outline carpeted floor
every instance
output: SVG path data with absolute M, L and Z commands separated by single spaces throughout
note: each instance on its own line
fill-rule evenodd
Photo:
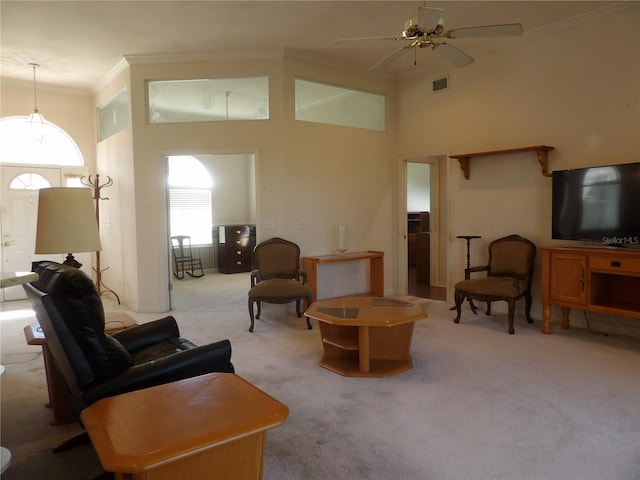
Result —
M 635 337 L 617 333 L 615 325 L 603 322 L 598 325 L 611 331 L 609 336 L 595 335 L 580 327 L 564 331 L 554 323 L 552 336 L 540 333 L 541 320 L 532 325 L 517 317 L 515 335 L 506 334 L 506 314 L 495 313 L 491 318 L 465 311 L 460 325 L 453 324 L 453 314 L 445 302 L 429 301 L 427 319 L 417 322 L 412 346 L 413 370 L 385 379 L 351 378 L 339 376 L 318 366 L 322 348 L 316 323 L 311 331 L 284 306 L 266 305 L 253 333 L 249 333 L 246 300 L 248 276 L 208 275 L 201 279 L 189 279 L 175 285 L 173 305 L 183 336 L 201 344 L 223 338 L 231 339 L 236 372 L 291 408 L 287 422 L 268 433 L 264 478 L 268 480 L 327 479 L 550 479 L 640 479 L 640 327 L 631 332 Z M 103 473 L 99 461 L 89 445 L 54 456 L 49 450 L 80 429 L 75 425 L 49 426 L 50 413 L 43 405 L 48 400 L 40 348 L 26 345 L 22 328 L 35 320 L 26 302 L 11 302 L 0 313 L 2 364 L 7 367 L 2 379 L 2 445 L 12 450 L 13 460 L 2 480 L 52 479 L 85 480 Z M 141 323 L 161 315 L 130 313 Z M 193 294 L 194 281 L 205 287 L 205 294 Z M 119 307 L 107 300 L 107 310 Z

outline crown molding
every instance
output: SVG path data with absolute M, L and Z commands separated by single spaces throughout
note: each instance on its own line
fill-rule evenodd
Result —
M 99 94 L 104 88 L 129 67 L 129 63 L 126 58 L 122 58 L 96 85 L 92 90 L 95 95 Z
M 271 59 L 276 58 L 280 59 L 284 57 L 284 49 L 269 49 L 265 50 L 237 51 L 194 52 L 188 53 L 162 54 L 125 54 L 124 58 L 129 65 L 142 64 L 171 63 L 206 62 L 215 61 L 238 60 Z

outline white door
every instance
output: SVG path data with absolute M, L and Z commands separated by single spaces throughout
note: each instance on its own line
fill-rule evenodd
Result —
M 2 272 L 8 272 L 31 271 L 31 262 L 35 260 L 43 260 L 46 256 L 34 254 L 35 244 L 38 198 L 38 188 L 44 188 L 61 186 L 61 170 L 57 168 L 50 168 L 19 166 L 14 167 L 2 166 L 0 170 L 0 229 L 2 241 L 0 258 L 2 263 Z M 27 298 L 21 285 L 3 289 L 1 300 L 6 301 Z M 63 261 L 63 255 L 59 259 L 47 254 L 45 259 Z

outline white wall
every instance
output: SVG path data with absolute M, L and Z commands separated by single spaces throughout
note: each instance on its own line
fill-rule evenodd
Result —
M 556 148 L 549 154 L 550 170 L 640 161 L 640 4 L 635 2 L 616 6 L 597 16 L 586 17 L 558 28 L 528 33 L 498 49 L 473 52 L 476 62 L 468 67 L 413 76 L 398 82 L 399 101 L 398 143 L 401 155 L 412 156 L 443 153 L 454 154 L 489 151 L 545 144 Z M 449 299 L 452 300 L 453 285 L 463 278 L 466 250 L 465 241 L 455 239 L 456 235 L 480 235 L 484 238 L 471 243 L 473 263 L 482 264 L 486 259 L 487 244 L 493 239 L 516 232 L 541 245 L 551 244 L 551 179 L 542 175 L 534 152 L 471 159 L 471 179 L 465 180 L 456 160 L 451 159 L 449 165 L 449 209 L 451 254 L 449 258 Z M 449 74 L 450 85 L 447 91 L 429 95 L 430 80 L 439 74 Z M 534 285 L 534 311 L 540 312 L 540 255 L 538 255 Z M 424 127 L 427 117 L 429 128 Z
M 256 220 L 255 213 L 255 159 L 253 154 L 221 154 L 217 155 L 204 155 L 196 156 L 205 167 L 211 176 L 213 182 L 212 197 L 212 225 L 239 224 L 255 224 Z
M 101 267 L 109 267 L 103 274 L 103 279 L 106 285 L 118 294 L 122 302 L 126 305 L 134 307 L 138 296 L 138 252 L 136 246 L 136 225 L 135 200 L 132 139 L 133 132 L 131 126 L 98 143 L 96 147 L 97 171 L 102 178 L 111 177 L 114 185 L 104 190 L 104 196 L 110 200 L 101 202 L 100 219 L 103 249 L 101 255 Z M 113 78 L 111 82 L 102 89 L 95 99 L 96 108 L 107 103 L 125 87 L 130 95 L 129 80 L 129 73 L 126 68 Z M 140 277 L 147 278 L 142 271 Z
M 333 232 L 339 223 L 349 224 L 351 250 L 383 249 L 386 255 L 385 285 L 392 289 L 395 284 L 396 237 L 393 227 L 396 197 L 393 146 L 394 130 L 379 132 L 294 121 L 293 87 L 295 75 L 388 95 L 393 105 L 393 82 L 384 79 L 372 80 L 369 75 L 338 70 L 289 57 L 247 61 L 211 61 L 180 63 L 177 69 L 175 63 L 136 64 L 130 65 L 130 89 L 132 100 L 133 177 L 127 186 L 133 190 L 134 203 L 129 205 L 130 214 L 135 215 L 135 230 L 129 222 L 122 223 L 128 235 L 135 238 L 135 245 L 127 245 L 136 250 L 138 278 L 125 271 L 125 289 L 132 293 L 127 297 L 131 308 L 142 311 L 160 311 L 168 309 L 168 253 L 166 249 L 166 225 L 163 157 L 172 154 L 202 155 L 254 151 L 256 158 L 256 218 L 258 241 L 279 235 L 299 244 L 303 255 L 330 254 L 335 247 Z M 144 79 L 234 77 L 243 76 L 268 75 L 270 79 L 270 121 L 170 124 L 146 125 Z M 321 281 L 320 291 L 327 286 L 333 294 L 359 289 L 367 276 L 361 265 L 349 266 L 335 273 L 336 281 Z M 273 221 L 274 229 L 265 229 L 265 220 Z M 99 161 L 109 164 L 117 160 L 101 157 Z M 394 118 L 389 114 L 389 124 L 394 125 Z

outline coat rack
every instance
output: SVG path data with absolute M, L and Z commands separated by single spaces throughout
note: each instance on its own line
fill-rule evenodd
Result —
M 100 200 L 109 200 L 109 197 L 101 197 L 101 189 L 112 186 L 114 181 L 108 175 L 106 183 L 100 184 L 99 181 L 99 176 L 97 173 L 93 179 L 90 174 L 85 181 L 85 176 L 81 177 L 81 183 L 93 189 L 94 193 L 93 197 L 96 203 L 95 209 L 96 211 L 96 218 L 98 223 L 98 227 L 100 226 L 99 213 L 99 204 Z M 120 298 L 113 290 L 104 285 L 102 278 L 102 272 L 106 271 L 109 267 L 101 269 L 100 251 L 96 251 L 96 267 L 93 269 L 96 274 L 96 280 L 95 284 L 99 295 L 108 292 L 112 294 L 116 297 L 118 304 L 120 304 Z

